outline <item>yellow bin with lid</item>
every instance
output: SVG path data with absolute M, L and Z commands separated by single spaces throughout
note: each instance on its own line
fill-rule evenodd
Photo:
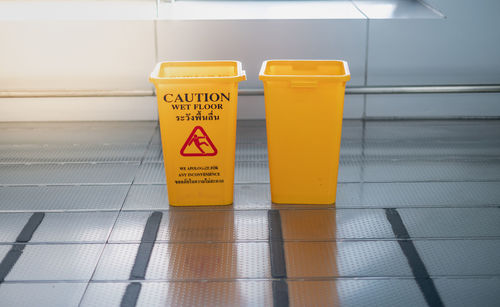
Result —
M 259 78 L 263 81 L 265 98 L 267 139 L 268 147 L 272 202 L 279 204 L 335 204 L 336 194 L 344 99 L 346 82 L 350 80 L 349 66 L 345 61 L 327 60 L 270 60 L 263 63 Z
M 167 184 L 168 196 L 170 205 L 177 206 L 225 205 L 233 204 L 233 194 L 238 83 L 247 79 L 239 61 L 204 61 L 174 62 L 159 62 L 149 78 L 156 88 L 162 145 Z

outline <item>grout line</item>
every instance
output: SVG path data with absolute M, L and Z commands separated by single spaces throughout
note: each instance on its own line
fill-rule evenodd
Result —
M 363 238 L 356 238 L 352 237 L 340 238 L 309 239 L 284 239 L 283 242 L 294 243 L 337 243 L 360 242 L 390 242 L 407 241 L 407 239 L 393 237 Z M 197 241 L 177 241 L 159 240 L 155 241 L 155 245 L 201 245 L 224 244 L 233 244 L 237 245 L 242 244 L 269 244 L 269 239 L 244 239 L 240 240 L 236 239 L 234 240 L 219 240 Z M 496 242 L 500 241 L 500 236 L 496 235 L 497 236 L 471 236 L 449 237 L 413 237 L 411 241 L 423 241 L 427 242 L 444 241 L 489 241 Z M 81 246 L 104 245 L 104 242 L 47 242 L 23 243 L 1 242 L 0 246 L 9 246 L 11 245 L 19 247 L 23 245 L 28 246 L 54 246 L 77 245 Z M 123 241 L 113 241 L 106 244 L 108 245 L 141 245 L 141 240 L 125 240 Z M 129 280 L 143 279 L 142 277 L 138 278 L 136 277 Z M 275 272 L 284 271 L 280 269 Z M 272 277 L 276 279 L 281 277 Z M 389 208 L 393 209 L 397 208 Z
M 353 280 L 357 279 L 364 280 L 409 280 L 414 281 L 415 277 L 412 275 L 381 275 L 377 276 L 365 275 L 346 275 L 342 276 L 322 276 L 318 277 L 302 276 L 291 277 L 287 278 L 288 282 L 315 281 L 326 281 L 349 280 Z M 240 282 L 271 281 L 281 280 L 270 277 L 264 276 L 263 277 L 217 278 L 212 279 L 200 278 L 187 278 L 181 279 L 167 278 L 149 279 L 141 281 L 140 284 L 155 283 L 182 283 L 193 282 L 197 283 Z M 455 279 L 476 280 L 483 280 L 500 279 L 500 275 L 496 274 L 489 274 L 485 275 L 433 275 L 430 277 L 434 280 L 442 279 L 445 280 Z M 81 284 L 86 283 L 86 280 L 16 280 L 6 281 L 2 284 L 35 284 L 58 283 Z M 114 284 L 118 283 L 125 284 L 129 284 L 131 280 L 125 279 L 106 279 L 104 280 L 93 280 L 91 284 Z
M 387 276 L 383 275 L 377 276 L 353 275 L 347 275 L 345 276 L 332 276 L 312 277 L 308 276 L 300 277 L 289 277 L 287 281 L 290 282 L 306 282 L 329 281 L 356 280 L 363 280 L 367 281 L 371 280 L 375 281 L 384 280 L 407 280 L 414 281 L 415 279 L 412 275 L 404 276 Z M 142 284 L 167 283 L 200 283 L 204 284 L 209 283 L 246 282 L 268 282 L 276 281 L 276 279 L 265 277 L 249 277 L 247 278 L 232 278 L 198 279 L 194 278 L 186 279 L 150 279 L 139 282 Z M 500 275 L 490 274 L 492 275 L 433 275 L 431 276 L 433 280 L 471 280 L 475 281 L 482 280 L 500 279 Z M 84 280 L 17 280 L 13 281 L 6 281 L 2 284 L 8 284 L 12 285 L 21 284 L 56 284 L 60 283 L 77 284 L 82 284 L 87 282 Z M 102 285 L 107 284 L 129 284 L 130 280 L 117 279 L 112 280 L 93 280 L 91 284 L 98 284 Z
M 495 162 L 500 160 L 500 156 L 493 154 L 452 154 L 441 153 L 435 154 L 424 154 L 411 156 L 407 154 L 377 154 L 373 154 L 365 155 L 364 151 L 366 146 L 365 133 L 364 131 L 361 140 L 355 140 L 355 143 L 344 139 L 343 143 L 349 142 L 361 146 L 361 154 L 347 154 L 340 153 L 340 157 L 345 161 L 352 162 L 377 162 L 392 161 L 396 160 L 401 161 L 437 161 L 444 160 L 453 162 L 454 161 Z M 90 165 L 95 166 L 99 165 L 126 166 L 140 166 L 141 160 L 133 161 L 95 161 L 75 162 L 67 161 L 63 162 L 59 161 L 50 161 L 44 162 L 36 161 L 14 162 L 4 162 L 0 161 L 0 167 L 19 166 L 39 166 L 43 167 L 50 166 L 83 166 Z M 435 142 L 422 142 L 419 144 L 427 145 L 442 145 L 445 149 L 451 145 L 481 145 L 485 142 L 456 142 L 442 143 L 440 140 Z M 416 143 L 405 140 L 369 140 L 370 145 L 383 145 L 392 144 L 411 145 Z M 235 163 L 267 163 L 269 159 L 240 159 L 236 158 Z M 163 164 L 164 160 L 145 160 L 143 164 Z M 40 184 L 25 184 L 35 186 Z M 65 185 L 63 184 L 48 184 L 51 185 Z M 97 184 L 107 184 L 105 183 L 94 183 Z M 363 131 L 366 125 L 363 125 Z M 66 184 L 70 186 L 75 184 Z
M 456 179 L 456 180 L 447 178 L 441 179 L 402 180 L 390 181 L 391 180 L 369 181 L 339 181 L 338 184 L 391 184 L 430 183 L 500 183 L 500 176 L 499 178 L 487 179 L 482 178 L 478 179 L 464 179 L 466 180 Z M 69 187 L 92 186 L 102 186 L 117 187 L 130 185 L 131 186 L 161 186 L 166 184 L 163 182 L 144 182 L 142 183 L 138 183 L 131 185 L 126 183 L 114 184 L 105 184 L 107 183 L 99 184 L 94 183 L 88 184 L 63 185 L 55 184 L 44 185 L 22 184 L 9 184 L 5 185 L 0 184 L 0 188 L 10 188 L 33 187 L 58 187 L 65 186 Z M 235 183 L 235 186 L 260 185 L 269 185 L 270 181 L 256 181 L 254 182 L 241 182 Z M 111 208 L 104 211 L 113 211 Z M 99 212 L 103 210 L 95 210 Z M 440 162 L 437 160 L 433 162 Z M 386 161 L 390 163 L 390 160 Z M 399 162 L 405 162 L 404 160 Z M 423 162 L 429 162 L 428 160 Z M 125 211 L 129 211 L 126 208 Z
M 282 210 L 372 210 L 389 208 L 402 209 L 479 209 L 500 208 L 500 207 L 497 203 L 491 204 L 464 205 L 460 206 L 452 205 L 419 205 L 419 204 L 404 206 L 389 206 L 386 204 L 379 205 L 367 204 L 350 204 L 348 203 L 338 204 L 334 207 L 327 206 L 323 207 L 316 207 L 312 204 L 311 207 L 299 207 L 299 205 L 271 205 L 270 203 L 264 207 L 244 207 L 247 205 L 238 205 L 238 208 L 229 207 L 231 209 L 221 208 L 210 208 L 202 209 L 202 207 L 198 207 L 177 209 L 175 210 L 186 212 L 200 212 L 205 210 L 216 211 L 247 212 L 265 212 L 274 207 L 278 207 Z M 91 213 L 114 212 L 118 212 L 118 210 L 84 210 L 76 209 L 74 210 L 53 210 L 49 211 L 45 210 L 43 212 L 50 213 Z M 169 212 L 170 208 L 149 208 L 147 209 L 129 209 L 122 211 L 127 213 L 140 212 L 151 212 L 152 210 Z M 10 211 L 0 210 L 0 214 L 18 214 L 38 212 L 42 212 L 41 210 L 20 210 Z

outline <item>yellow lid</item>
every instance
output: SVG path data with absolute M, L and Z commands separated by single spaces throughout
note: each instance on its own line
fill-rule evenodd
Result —
M 150 76 L 150 81 L 154 83 L 162 83 L 162 81 L 171 82 L 177 82 L 224 81 L 232 81 L 236 82 L 246 80 L 245 71 L 242 70 L 241 62 L 237 61 L 169 61 L 158 63 Z
M 318 79 L 335 79 L 335 81 L 341 81 L 345 82 L 350 80 L 350 74 L 347 62 L 339 60 L 271 60 L 263 62 L 259 76 L 259 79 L 264 80 L 274 80 L 278 79 L 283 80 L 288 80 L 297 78 Z

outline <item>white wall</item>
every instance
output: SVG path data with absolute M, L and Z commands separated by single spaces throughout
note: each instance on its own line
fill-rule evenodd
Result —
M 96 15 L 80 6 L 76 9 L 69 4 L 44 15 L 43 2 L 33 2 L 28 6 L 16 7 L 15 3 L 0 2 L 0 91 L 40 90 L 152 90 L 152 85 L 146 80 L 156 61 L 169 60 L 234 59 L 242 61 L 249 80 L 241 84 L 241 88 L 262 88 L 257 76 L 262 60 L 273 58 L 295 58 L 306 59 L 331 58 L 344 59 L 349 62 L 352 78 L 350 86 L 378 85 L 487 84 L 500 84 L 500 19 L 496 18 L 500 10 L 500 2 L 495 0 L 429 0 L 428 3 L 440 10 L 447 18 L 430 17 L 428 10 L 415 11 L 415 5 L 402 5 L 388 18 L 367 1 L 355 1 L 337 1 L 335 8 L 314 10 L 314 6 L 306 12 L 290 11 L 294 18 L 284 18 L 283 11 L 264 10 L 265 19 L 251 18 L 236 20 L 231 13 L 221 17 L 202 10 L 203 16 L 191 19 L 168 16 L 165 10 L 157 20 L 154 14 L 154 2 L 124 2 L 133 9 L 116 9 L 117 1 L 105 8 L 113 13 Z M 156 119 L 155 101 L 152 97 L 113 98 L 0 98 L 0 121 L 19 120 L 104 120 Z M 500 97 L 496 94 L 475 94 L 459 95 L 441 94 L 437 95 L 399 95 L 395 96 L 367 95 L 350 95 L 346 97 L 345 116 L 349 118 L 372 117 L 399 117 L 500 116 Z M 245 96 L 240 98 L 239 118 L 264 118 L 264 97 Z M 405 1 L 387 0 L 388 4 L 409 3 Z M 28 14 L 25 10 L 34 10 L 39 14 Z
M 447 19 L 431 19 L 427 20 L 417 19 L 404 20 L 400 19 L 374 19 L 369 21 L 369 36 L 367 78 L 367 85 L 437 85 L 460 84 L 500 84 L 500 20 L 498 16 L 500 9 L 500 0 L 428 0 L 427 2 L 445 14 Z M 429 117 L 500 116 L 500 94 L 476 94 L 404 95 L 391 96 L 381 95 L 367 95 L 366 100 L 367 104 L 366 113 L 367 117 Z

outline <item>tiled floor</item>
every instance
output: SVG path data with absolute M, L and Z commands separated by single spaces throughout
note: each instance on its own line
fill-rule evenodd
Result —
M 336 206 L 271 205 L 270 199 L 265 127 L 262 121 L 238 122 L 234 205 L 229 207 L 169 208 L 167 198 L 158 127 L 156 122 L 37 123 L 0 123 L 0 306 L 385 306 L 499 306 L 500 300 L 500 121 L 344 121 L 337 202 Z

